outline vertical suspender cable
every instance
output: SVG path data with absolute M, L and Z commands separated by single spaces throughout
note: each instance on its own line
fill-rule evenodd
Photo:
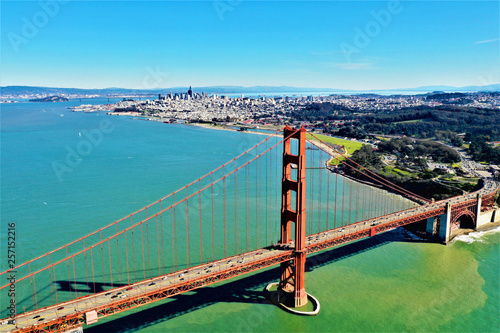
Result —
M 256 160 L 255 163 L 255 213 L 256 229 L 254 229 L 257 233 L 255 236 L 256 247 L 259 243 L 260 231 L 260 220 L 258 216 L 258 160 Z M 253 250 L 253 246 L 251 246 L 252 248 Z
M 74 257 L 72 258 L 73 270 L 73 275 L 74 283 L 76 286 L 76 275 L 75 264 Z M 75 292 L 75 298 L 78 298 L 78 295 L 76 289 Z
M 160 247 L 160 237 L 159 222 L 159 218 L 161 219 L 162 214 L 160 214 L 160 217 L 156 216 L 156 226 L 157 232 L 156 230 L 157 240 L 157 252 L 158 270 L 158 275 L 161 275 L 161 266 Z M 161 202 L 160 203 L 161 205 Z
M 203 263 L 203 251 L 202 232 L 202 217 L 201 198 L 201 181 L 198 181 L 199 185 L 199 190 L 200 192 L 198 196 L 199 215 L 200 241 L 200 263 Z
M 342 211 L 341 218 L 341 226 L 343 226 L 345 225 L 344 220 L 344 215 L 345 197 L 345 185 L 347 178 L 346 176 L 345 178 L 345 171 L 344 173 L 344 177 L 342 180 L 342 196 L 341 213 Z
M 235 239 L 236 243 L 235 247 L 236 253 L 240 253 L 239 246 L 239 232 L 238 217 L 239 213 L 238 208 L 238 172 L 235 172 L 234 176 L 235 182 Z
M 268 155 L 266 152 L 265 157 L 265 165 L 264 169 L 265 175 L 265 200 L 264 198 L 265 206 L 265 213 L 264 211 L 265 219 L 265 223 L 266 227 L 264 244 L 265 246 L 269 245 L 269 236 L 268 232 L 269 228 L 268 229 L 269 222 L 268 215 L 269 207 L 268 186 L 269 182 L 268 177 L 267 163 L 268 159 Z M 268 146 L 268 144 L 266 140 L 266 144 L 265 148 L 267 152 Z
M 336 169 L 335 176 L 335 192 L 334 197 L 335 195 L 334 210 L 334 229 L 336 228 L 337 212 L 337 196 L 338 178 L 338 169 Z M 338 168 L 338 165 L 337 166 Z
M 93 260 L 93 248 L 90 249 L 91 253 L 91 257 L 92 269 L 93 288 L 92 293 L 94 293 L 96 292 L 95 279 L 94 265 Z M 57 289 L 56 291 L 56 300 L 57 298 Z M 55 274 L 55 270 L 54 273 Z M 53 276 L 55 277 L 55 275 Z
M 190 267 L 190 241 L 189 222 L 189 199 L 186 199 L 185 204 L 185 218 L 186 232 L 187 260 L 187 267 Z M 188 198 L 188 188 L 186 188 L 186 198 Z
M 261 190 L 262 186 L 261 181 L 262 177 L 261 170 L 261 161 L 260 157 L 257 161 L 258 167 L 258 220 L 262 222 L 262 214 L 261 216 L 262 210 L 261 208 L 262 198 Z M 258 246 L 260 249 L 262 246 L 262 229 L 260 225 L 259 229 Z
M 366 220 L 366 208 L 367 210 L 366 203 L 366 185 L 361 184 L 361 207 L 362 205 L 361 212 L 361 218 L 362 220 Z
M 329 199 L 330 185 L 330 171 L 327 167 L 327 197 L 326 201 L 327 205 L 326 209 L 326 230 L 329 230 L 329 209 L 330 203 Z
M 349 224 L 353 223 L 352 222 L 351 220 L 352 214 L 352 194 L 353 190 L 352 189 L 352 185 L 354 181 L 350 180 L 349 181 Z
M 36 280 L 36 275 L 33 275 L 33 282 L 35 293 L 34 291 L 35 303 L 36 309 L 38 309 L 38 301 L 37 297 Z M 74 264 L 74 260 L 73 258 L 73 262 Z M 76 279 L 75 282 L 76 284 Z
M 211 185 L 212 209 L 212 248 L 213 258 L 211 259 L 215 260 L 215 232 L 214 213 L 214 190 L 213 177 L 213 173 L 211 176 Z
M 308 233 L 309 235 L 313 234 L 313 225 L 314 217 L 313 202 L 314 182 L 313 178 L 313 173 L 314 169 L 311 169 L 311 172 L 307 173 L 309 174 L 310 189 L 309 194 L 309 222 L 308 224 L 309 228 Z M 311 161 L 309 162 L 309 166 L 313 168 L 314 160 L 314 150 L 311 150 Z M 298 174 L 298 168 L 297 170 L 297 176 Z M 294 210 L 296 210 L 296 207 L 294 207 Z
M 66 262 L 67 262 L 68 280 L 68 283 L 72 282 L 71 281 L 70 272 L 69 261 L 67 258 Z M 64 247 L 66 248 L 66 256 L 68 259 L 68 246 Z M 71 297 L 71 289 L 73 288 L 70 288 L 70 299 Z M 31 277 L 30 279 L 30 284 L 31 282 Z M 30 291 L 33 293 L 33 290 Z M 30 273 L 31 275 L 31 272 Z
M 101 243 L 100 245 L 101 251 L 101 255 L 102 273 L 103 282 L 105 285 L 106 281 L 104 265 L 104 257 L 103 248 L 103 244 Z M 102 241 L 102 231 L 99 232 L 100 236 L 100 242 L 103 242 Z M 67 246 L 66 248 L 66 253 L 67 251 Z M 68 281 L 70 281 L 69 278 Z M 68 257 L 68 252 L 67 255 Z
M 135 247 L 134 230 L 136 228 L 132 228 L 131 230 L 132 236 L 132 251 L 134 270 L 134 281 L 137 281 L 137 277 L 136 275 L 137 271 L 136 266 L 136 256 Z M 131 216 L 131 226 L 133 226 L 133 216 Z M 110 255 L 111 257 L 111 252 Z
M 248 246 L 249 236 L 248 232 L 249 226 L 249 211 L 248 213 L 249 207 L 248 208 L 249 200 L 249 180 L 248 182 L 250 166 L 246 166 L 245 169 L 245 251 L 248 252 Z M 247 154 L 245 154 L 245 165 L 247 162 Z
M 274 208 L 273 203 L 273 193 L 274 195 L 273 188 L 273 170 L 274 170 L 272 165 L 273 159 L 273 151 L 271 151 L 267 154 L 269 154 L 269 170 L 268 168 L 269 176 L 269 191 L 270 195 L 268 199 L 269 215 L 269 221 L 270 219 L 269 228 L 269 237 L 270 245 L 274 244 L 273 238 L 274 240 L 273 229 L 274 224 L 273 221 L 273 212 Z
M 86 251 L 83 252 L 85 261 L 86 276 L 86 280 L 87 286 L 89 286 L 88 277 L 88 272 L 87 257 L 87 253 Z M 85 250 L 85 237 L 83 240 L 83 249 Z
M 143 223 L 140 224 L 141 228 L 141 240 L 142 256 L 143 270 L 143 274 L 144 280 L 146 279 L 145 266 L 145 261 L 144 246 L 144 242 L 143 227 Z M 121 279 L 121 274 L 120 276 L 120 281 Z
M 146 221 L 146 226 L 147 242 L 148 260 L 148 264 L 149 278 L 151 278 L 151 265 L 150 248 L 149 230 L 149 221 L 150 220 Z
M 53 290 L 52 292 L 53 287 L 52 278 L 51 270 L 49 267 L 48 271 L 49 277 L 49 283 L 51 292 L 50 292 L 52 300 L 52 304 L 56 304 L 54 303 L 53 294 Z M 48 266 L 50 266 L 50 255 L 47 256 L 48 262 Z M 88 286 L 88 282 L 87 280 L 87 284 Z
M 355 197 L 354 214 L 354 222 L 358 222 L 358 217 L 359 201 L 358 182 L 355 182 L 354 184 L 355 190 L 355 194 L 354 192 Z
M 125 246 L 126 250 L 127 266 L 127 284 L 130 284 L 130 275 L 129 263 L 128 246 L 128 241 L 127 232 L 125 232 Z
M 34 278 L 35 277 L 31 276 L 31 270 L 30 263 L 28 263 L 28 267 L 30 278 L 30 285 L 32 301 L 33 305 L 33 309 L 35 309 L 35 300 L 34 298 L 35 292 L 33 284 L 33 280 Z M 69 283 L 71 281 L 69 277 L 68 280 Z
M 176 224 L 175 211 L 176 207 L 171 208 L 171 225 L 172 233 L 171 231 L 172 243 L 172 265 L 175 272 L 176 268 Z M 173 196 L 173 202 L 175 205 L 175 193 Z
M 224 218 L 224 257 L 227 257 L 227 220 L 226 201 L 226 182 L 225 173 L 225 169 L 223 166 L 223 178 L 224 176 L 223 183 L 223 194 Z
M 113 288 L 113 279 L 112 262 L 112 258 L 111 249 L 110 240 L 108 240 L 108 246 L 109 260 L 110 276 L 111 284 L 111 288 Z M 74 257 L 73 260 L 73 267 L 75 270 L 74 261 Z M 75 280 L 75 285 L 76 283 L 76 274 L 74 274 Z
M 123 280 L 122 279 L 120 263 L 120 259 L 119 244 L 119 240 L 117 235 L 116 239 L 117 243 L 117 252 L 118 264 L 119 282 L 120 284 Z M 116 223 L 116 233 L 118 233 L 118 226 Z
M 163 223 L 163 212 L 160 216 L 160 221 L 161 245 L 161 253 L 162 265 L 158 264 L 160 265 L 158 266 L 163 268 L 163 271 L 160 271 L 160 275 L 165 273 L 165 252 L 164 241 L 164 237 L 163 230 L 164 232 Z M 160 201 L 160 211 L 162 211 L 162 201 Z
M 322 164 L 321 157 L 321 153 L 322 152 L 318 151 L 318 168 L 319 177 L 318 175 L 319 181 L 318 179 L 319 184 L 319 188 L 318 207 L 318 232 L 321 232 L 321 221 L 322 197 L 322 172 L 323 170 L 321 168 Z
M 56 275 L 56 266 L 53 266 L 53 270 L 54 282 L 58 281 L 57 280 Z M 55 286 L 54 288 L 55 292 L 56 303 L 60 303 L 58 301 L 58 296 L 57 289 L 59 289 Z M 95 279 L 94 281 L 94 291 L 95 289 Z

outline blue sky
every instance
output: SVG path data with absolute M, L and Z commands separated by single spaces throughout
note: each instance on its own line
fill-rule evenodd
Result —
M 119 87 L 130 88 L 153 88 L 182 86 L 239 85 L 246 86 L 261 85 L 334 88 L 343 89 L 379 89 L 408 88 L 426 85 L 445 85 L 460 86 L 500 83 L 499 1 L 279 1 L 215 0 L 211 1 L 105 1 L 1 1 L 1 85 L 25 85 L 91 88 Z

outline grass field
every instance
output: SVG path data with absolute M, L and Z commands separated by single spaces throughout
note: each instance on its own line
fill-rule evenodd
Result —
M 392 167 L 390 167 L 386 166 L 380 173 L 383 175 L 387 176 L 392 175 L 396 175 L 400 177 L 403 176 L 410 177 L 414 177 L 415 175 L 407 171 Z
M 347 154 L 349 155 L 353 153 L 355 151 L 361 148 L 364 145 L 361 143 L 355 142 L 348 140 L 322 135 L 314 134 L 315 136 L 321 140 L 326 143 L 330 143 L 344 146 L 347 150 Z M 311 135 L 308 132 L 306 138 L 311 140 L 315 140 L 315 138 Z
M 414 120 L 409 120 L 405 121 L 393 122 L 393 124 L 401 124 L 416 123 L 423 122 L 423 120 L 421 119 L 418 119 Z

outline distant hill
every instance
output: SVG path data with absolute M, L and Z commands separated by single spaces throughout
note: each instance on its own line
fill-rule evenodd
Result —
M 152 89 L 136 89 L 116 88 L 94 89 L 66 88 L 47 87 L 25 86 L 7 86 L 0 87 L 1 95 L 13 95 L 17 96 L 21 95 L 42 94 L 58 95 L 62 94 L 81 95 L 131 95 L 135 94 L 148 95 L 152 95 L 163 94 L 171 92 L 175 93 L 188 91 L 189 87 L 176 87 Z M 305 92 L 327 92 L 340 91 L 327 88 L 304 88 L 281 86 L 277 87 L 271 86 L 256 86 L 252 87 L 234 86 L 211 86 L 207 87 L 193 87 L 193 91 L 200 93 L 202 92 L 220 94 L 258 93 Z
M 56 96 L 51 96 L 47 97 L 38 99 L 31 99 L 28 101 L 35 102 L 64 102 L 69 101 L 69 99 L 64 97 Z
M 500 91 L 500 83 L 496 83 L 498 84 L 493 84 L 481 86 L 467 86 L 463 87 L 445 86 L 424 86 L 412 89 L 408 89 L 410 90 L 421 91 L 436 91 L 459 92 L 469 92 L 492 91 Z
M 143 94 L 145 93 L 152 94 L 157 92 L 153 90 L 130 89 L 118 88 L 92 89 L 70 88 L 47 87 L 29 86 L 6 86 L 4 87 L 0 87 L 1 95 L 13 95 L 17 96 L 22 95 L 32 95 L 36 94 L 57 95 L 111 95 L 134 94 Z
M 250 87 L 236 86 L 220 86 L 194 87 L 193 91 L 200 93 L 202 92 L 220 94 L 249 94 L 294 93 L 351 93 L 355 92 L 364 93 L 382 93 L 390 91 L 394 92 L 413 91 L 432 92 L 432 91 L 455 92 L 500 91 L 500 84 L 490 84 L 492 85 L 480 86 L 454 87 L 450 86 L 424 86 L 415 88 L 382 90 L 354 90 L 323 88 L 312 88 L 281 86 L 254 86 Z M 172 92 L 186 92 L 190 87 L 179 87 L 151 89 L 136 89 L 116 88 L 94 89 L 67 88 L 49 87 L 25 86 L 5 86 L 0 88 L 0 95 L 5 96 L 40 95 L 88 95 L 111 96 L 138 95 L 150 96 Z

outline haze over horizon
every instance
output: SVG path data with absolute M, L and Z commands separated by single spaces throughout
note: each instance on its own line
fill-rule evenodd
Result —
M 25 1 L 2 2 L 1 21 L 1 86 L 13 85 L 97 89 L 116 87 L 132 89 L 150 89 L 184 86 L 284 86 L 354 90 L 402 89 L 425 86 L 480 86 L 500 83 L 499 5 L 498 1 L 459 1 L 419 2 L 399 1 L 338 2 L 220 1 L 85 2 Z
M 288 92 L 292 93 L 297 92 L 340 92 L 344 91 L 349 92 L 353 91 L 368 92 L 413 91 L 428 91 L 433 90 L 437 91 L 441 90 L 448 91 L 468 91 L 472 92 L 477 91 L 500 91 L 500 83 L 493 83 L 495 84 L 472 86 L 455 87 L 453 86 L 439 85 L 401 88 L 391 89 L 373 89 L 361 90 L 336 88 L 314 87 L 277 86 L 268 86 L 264 85 L 252 86 L 230 85 L 205 86 L 199 87 L 188 85 L 190 86 L 160 87 L 147 89 L 139 88 L 110 87 L 100 88 L 61 87 L 33 86 L 18 85 L 0 86 L 2 93 L 6 92 L 9 93 L 13 90 L 24 89 L 28 89 L 32 91 L 39 91 L 43 93 L 46 90 L 75 90 L 104 91 L 108 90 L 112 91 L 116 90 L 133 91 L 149 91 L 156 93 L 163 91 L 168 91 L 187 90 L 191 87 L 194 91 L 203 91 L 207 92 L 223 90 L 227 92 L 233 90 L 237 93 L 242 92 Z

